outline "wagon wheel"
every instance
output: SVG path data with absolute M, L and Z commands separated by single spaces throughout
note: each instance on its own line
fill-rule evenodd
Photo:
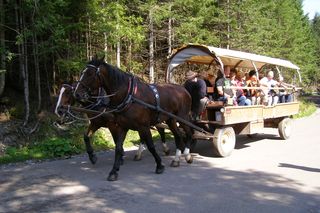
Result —
M 290 118 L 286 118 L 282 120 L 278 125 L 278 131 L 281 139 L 285 140 L 289 139 L 290 136 L 292 131 L 292 120 Z
M 226 127 L 224 128 L 217 128 L 214 133 L 213 141 L 214 149 L 215 154 L 222 157 L 226 157 L 230 155 L 234 149 L 236 140 L 235 133 L 232 127 Z

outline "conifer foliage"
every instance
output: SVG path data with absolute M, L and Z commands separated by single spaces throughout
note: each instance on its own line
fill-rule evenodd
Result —
M 144 1 L 138 0 L 119 0 L 115 1 L 103 0 L 17 0 L 13 1 L 5 0 L 0 0 L 0 32 L 0 93 L 4 87 L 13 87 L 21 90 L 24 95 L 26 109 L 24 113 L 29 114 L 29 101 L 37 102 L 37 110 L 50 106 L 50 95 L 55 94 L 61 82 L 75 80 L 87 60 L 95 54 L 104 55 L 106 60 L 110 63 L 118 66 L 123 70 L 132 72 L 144 78 L 150 82 L 160 82 L 164 80 L 164 73 L 167 62 L 167 57 L 171 50 L 184 44 L 191 43 L 203 44 L 272 56 L 291 60 L 301 68 L 305 85 L 309 86 L 316 85 L 320 78 L 319 70 L 320 64 L 320 18 L 318 14 L 311 21 L 303 13 L 301 0 L 270 0 L 266 1 L 254 0 L 167 0 L 163 1 L 151 0 Z M 25 115 L 26 123 L 29 116 Z

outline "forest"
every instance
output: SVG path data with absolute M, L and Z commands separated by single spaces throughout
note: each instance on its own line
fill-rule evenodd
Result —
M 1 112 L 9 105 L 21 105 L 19 113 L 15 116 L 22 120 L 25 127 L 40 111 L 47 111 L 52 112 L 54 101 L 53 97 L 57 94 L 61 83 L 76 80 L 88 60 L 94 55 L 105 56 L 106 61 L 138 76 L 149 82 L 163 82 L 168 56 L 173 49 L 189 43 L 203 44 L 243 51 L 290 60 L 301 68 L 303 87 L 307 89 L 315 88 L 319 85 L 320 77 L 320 17 L 318 13 L 311 21 L 302 11 L 303 0 L 203 0 L 199 1 L 191 0 L 165 0 L 161 1 L 151 0 L 33 0 L 0 0 L 0 84 Z

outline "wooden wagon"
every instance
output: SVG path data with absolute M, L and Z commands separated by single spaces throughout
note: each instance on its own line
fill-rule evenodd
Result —
M 262 133 L 265 127 L 278 128 L 279 134 L 282 139 L 288 139 L 292 131 L 292 119 L 289 117 L 299 112 L 299 104 L 296 100 L 288 103 L 280 103 L 273 106 L 258 105 L 246 106 L 229 106 L 222 102 L 214 101 L 209 102 L 201 118 L 196 125 L 205 127 L 207 133 L 198 132 L 194 135 L 194 139 L 211 140 L 214 146 L 214 152 L 218 155 L 224 157 L 231 154 L 235 146 L 236 140 L 236 136 L 241 134 L 250 135 L 258 133 Z M 189 44 L 173 51 L 170 57 L 166 75 L 166 81 L 170 83 L 176 83 L 175 79 L 175 75 L 179 74 L 176 68 L 183 64 L 197 64 L 209 66 L 214 66 L 223 74 L 224 66 L 228 65 L 234 68 L 249 70 L 255 70 L 258 74 L 265 66 L 272 66 L 280 73 L 281 68 L 297 70 L 295 78 L 301 82 L 299 67 L 289 61 L 275 58 L 237 51 L 202 45 Z

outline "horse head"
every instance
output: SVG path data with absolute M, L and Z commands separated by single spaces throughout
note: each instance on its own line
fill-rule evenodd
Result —
M 94 92 L 99 90 L 101 86 L 100 83 L 100 70 L 99 66 L 102 64 L 104 59 L 97 59 L 95 56 L 87 65 L 85 69 L 82 72 L 79 81 L 78 81 L 73 94 L 76 100 L 80 102 L 87 102 L 93 94 Z
M 67 111 L 66 108 L 67 106 L 72 105 L 76 102 L 75 101 L 73 94 L 74 89 L 74 85 L 64 84 L 63 83 L 60 89 L 59 95 L 55 109 L 55 114 L 59 117 L 63 117 L 65 116 Z

